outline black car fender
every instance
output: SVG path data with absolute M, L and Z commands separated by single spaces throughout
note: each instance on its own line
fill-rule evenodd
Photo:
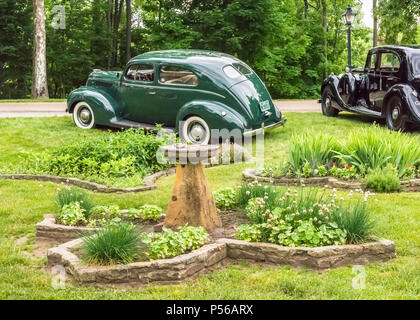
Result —
M 398 95 L 404 103 L 407 108 L 409 113 L 408 116 L 410 116 L 412 120 L 417 121 L 415 122 L 420 122 L 420 100 L 417 94 L 415 89 L 410 85 L 406 84 L 396 84 L 389 89 L 384 98 L 383 105 L 386 106 L 390 98 L 395 95 Z M 382 115 L 385 116 L 386 108 L 383 108 Z
M 321 88 L 321 92 L 323 92 L 325 88 L 329 87 L 333 95 L 333 106 L 338 109 L 343 110 L 347 110 L 349 106 L 353 105 L 354 101 L 352 100 L 356 99 L 357 84 L 357 80 L 354 74 L 349 73 L 345 73 L 338 76 L 332 74 L 326 79 L 324 81 Z

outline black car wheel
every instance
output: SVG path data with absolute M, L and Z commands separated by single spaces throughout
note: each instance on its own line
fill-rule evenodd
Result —
M 387 104 L 386 117 L 386 121 L 388 128 L 395 131 L 400 131 L 398 130 L 405 131 L 407 128 L 407 123 L 405 119 L 404 107 L 403 102 L 400 97 L 395 95 L 396 96 L 391 97 Z
M 332 106 L 332 101 L 333 99 L 331 89 L 328 87 L 324 89 L 322 95 L 322 111 L 323 115 L 330 117 L 336 117 L 338 114 L 339 112 L 340 111 Z

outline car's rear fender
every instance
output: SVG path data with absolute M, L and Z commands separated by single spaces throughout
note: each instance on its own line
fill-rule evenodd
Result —
M 230 131 L 234 129 L 239 129 L 242 133 L 246 127 L 250 125 L 245 117 L 233 109 L 221 103 L 213 101 L 206 101 L 203 100 L 199 101 L 194 101 L 186 104 L 178 112 L 176 120 L 176 132 L 179 132 L 179 127 L 180 121 L 186 120 L 189 116 L 199 116 L 205 120 L 211 129 L 227 129 Z
M 420 123 L 420 98 L 419 93 L 416 93 L 416 90 L 411 86 L 407 84 L 397 84 L 390 88 L 384 98 L 383 104 L 385 108 L 382 108 L 382 115 L 385 116 L 386 108 L 387 104 L 390 98 L 395 95 L 398 95 L 404 103 L 408 110 L 410 118 L 413 120 Z
M 114 98 L 106 92 L 100 89 L 91 87 L 83 86 L 71 92 L 67 100 L 67 107 L 66 112 L 72 113 L 75 106 L 78 102 L 83 101 L 87 102 L 92 109 L 94 113 L 95 117 L 95 123 L 102 125 L 110 125 L 110 121 L 120 118 L 122 115 L 122 107 L 118 105 Z
M 332 103 L 334 107 L 340 110 L 347 110 L 350 105 L 351 107 L 356 91 L 356 80 L 353 74 L 347 73 L 348 74 L 343 74 L 339 76 L 332 74 L 326 79 L 324 81 L 321 88 L 321 94 L 325 88 L 329 87 L 333 95 L 333 99 Z M 348 96 L 345 101 L 341 98 L 339 91 L 339 86 L 344 87 L 342 86 L 348 85 Z

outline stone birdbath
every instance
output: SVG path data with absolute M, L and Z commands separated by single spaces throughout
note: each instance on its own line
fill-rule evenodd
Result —
M 213 196 L 203 169 L 203 162 L 208 162 L 208 160 L 218 154 L 219 150 L 219 145 L 200 145 L 175 144 L 161 147 L 161 150 L 171 163 L 177 162 L 176 175 L 176 179 L 173 188 L 172 197 L 167 210 L 164 222 L 164 226 L 173 229 L 179 226 L 183 226 L 187 223 L 191 226 L 203 226 L 207 231 L 211 232 L 216 228 L 221 227 L 221 221 L 218 215 L 214 201 Z

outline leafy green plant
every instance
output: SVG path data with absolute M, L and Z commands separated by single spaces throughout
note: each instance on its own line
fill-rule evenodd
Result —
M 150 233 L 142 238 L 142 242 L 146 244 L 148 248 L 148 252 L 147 255 L 152 259 L 161 259 L 173 257 L 184 253 L 188 251 L 196 249 L 200 247 L 208 241 L 208 235 L 206 231 L 203 227 L 194 227 L 186 225 L 178 228 L 178 232 L 164 227 L 162 233 Z
M 110 226 L 100 229 L 89 235 L 84 237 L 81 249 L 82 257 L 86 262 L 104 265 L 123 263 L 128 263 L 132 262 L 145 254 L 146 248 L 139 240 L 139 232 L 133 225 L 127 224 L 118 224 L 120 225 Z
M 82 224 L 87 222 L 86 216 L 86 212 L 79 202 L 73 202 L 69 204 L 65 204 L 60 211 L 56 216 L 57 220 L 61 223 L 68 226 L 74 226 L 78 224 Z
M 330 170 L 330 172 L 331 176 L 345 180 L 354 179 L 358 177 L 358 175 L 356 167 L 348 166 L 347 164 L 344 168 L 340 168 L 334 165 Z
M 389 165 L 382 169 L 378 168 L 374 170 L 370 170 L 366 176 L 364 180 L 365 183 L 368 188 L 378 192 L 387 192 L 385 193 L 400 191 L 401 187 L 400 178 L 399 180 L 398 172 L 395 168 Z
M 168 168 L 169 164 L 158 160 L 156 156 L 160 147 L 171 139 L 175 139 L 172 135 L 147 133 L 143 130 L 138 130 L 130 129 L 123 131 L 110 133 L 106 135 L 86 140 L 77 140 L 71 144 L 64 145 L 55 150 L 38 154 L 26 154 L 22 161 L 24 168 L 20 168 L 25 172 L 32 173 L 44 173 L 62 176 L 69 176 L 92 180 L 100 183 L 111 184 L 121 182 L 122 178 L 127 179 L 135 184 L 142 183 L 143 177 L 154 172 Z
M 223 187 L 213 192 L 213 194 L 216 206 L 218 208 L 225 211 L 234 209 L 236 205 L 236 192 L 233 188 L 229 187 Z
M 162 208 L 159 207 L 155 205 L 147 205 L 147 204 L 142 206 L 138 209 L 134 209 L 134 208 L 128 210 L 127 214 L 130 219 L 134 220 L 140 218 L 144 220 L 150 220 L 155 221 L 159 219 L 162 215 L 163 211 Z
M 120 217 L 121 215 L 121 211 L 119 207 L 115 205 L 110 205 L 112 206 L 96 206 L 91 209 L 91 214 L 90 218 L 93 219 L 104 219 L 109 220 L 113 218 Z
M 91 210 L 93 206 L 93 203 L 87 193 L 82 189 L 74 187 L 67 187 L 63 189 L 58 189 L 56 197 L 56 203 L 60 210 L 66 205 L 70 205 L 70 204 L 78 202 L 81 208 L 83 208 L 86 214 L 89 215 Z

